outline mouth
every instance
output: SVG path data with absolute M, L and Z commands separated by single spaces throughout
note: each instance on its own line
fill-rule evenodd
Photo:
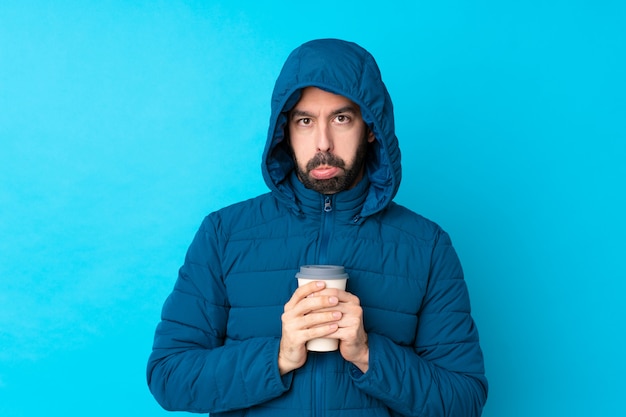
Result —
M 310 170 L 310 174 L 314 179 L 321 180 L 329 179 L 334 177 L 339 174 L 340 168 L 333 166 L 323 165 Z

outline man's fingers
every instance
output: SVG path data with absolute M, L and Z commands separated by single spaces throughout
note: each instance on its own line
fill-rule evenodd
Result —
M 285 305 L 285 312 L 289 309 L 294 308 L 299 302 L 313 294 L 317 292 L 322 291 L 325 287 L 325 283 L 322 281 L 314 281 L 299 287 L 296 290 L 293 294 L 291 298 Z

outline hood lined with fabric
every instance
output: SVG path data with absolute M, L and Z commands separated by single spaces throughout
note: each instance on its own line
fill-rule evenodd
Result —
M 331 93 L 344 96 L 359 106 L 363 119 L 376 138 L 370 146 L 366 162 L 365 174 L 369 180 L 369 187 L 360 217 L 366 217 L 383 209 L 392 201 L 398 190 L 401 179 L 401 156 L 394 124 L 393 105 L 376 63 L 371 54 L 357 44 L 337 39 L 321 39 L 308 42 L 295 49 L 288 57 L 276 82 L 272 96 L 270 124 L 265 149 L 263 154 L 262 171 L 265 182 L 278 199 L 295 211 L 300 211 L 288 178 L 294 167 L 293 157 L 285 143 L 285 131 L 288 120 L 288 113 L 296 104 L 300 98 L 302 90 L 307 87 L 316 87 Z

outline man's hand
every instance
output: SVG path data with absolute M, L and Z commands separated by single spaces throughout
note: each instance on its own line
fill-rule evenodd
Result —
M 364 329 L 363 320 L 363 312 L 359 298 L 348 292 L 340 290 L 327 290 L 319 294 L 329 291 L 336 291 L 339 303 L 335 309 L 341 313 L 341 318 L 338 323 L 339 329 L 328 337 L 340 339 L 339 346 L 340 352 L 344 359 L 352 363 L 356 366 L 364 373 L 369 369 L 369 351 L 367 334 Z
M 369 366 L 369 352 L 366 335 L 363 325 L 363 313 L 358 297 L 345 291 L 334 289 L 326 289 L 323 281 L 317 281 L 298 288 L 285 306 L 282 318 L 282 334 L 278 362 L 281 375 L 303 366 L 307 357 L 306 342 L 316 337 L 328 337 L 338 339 L 340 353 L 346 360 L 355 364 L 362 372 L 366 372 Z
M 335 306 L 340 302 L 336 296 L 321 296 L 320 292 L 325 289 L 325 283 L 321 281 L 315 281 L 298 288 L 284 307 L 284 312 L 282 316 L 282 332 L 278 360 L 280 374 L 283 375 L 304 365 L 307 355 L 306 342 L 314 338 L 325 337 L 338 330 L 338 322 L 341 317 L 341 312 L 331 308 Z

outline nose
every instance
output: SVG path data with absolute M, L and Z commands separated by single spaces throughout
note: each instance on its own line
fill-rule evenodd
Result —
M 317 137 L 316 145 L 317 149 L 317 152 L 328 152 L 332 151 L 333 146 L 332 135 L 330 131 L 330 127 L 326 126 L 319 126 L 319 131 Z

